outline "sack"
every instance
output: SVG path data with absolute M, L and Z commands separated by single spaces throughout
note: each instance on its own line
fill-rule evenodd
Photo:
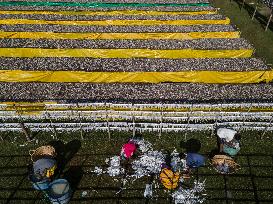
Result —
M 167 168 L 165 168 L 161 171 L 160 176 L 161 183 L 165 186 L 163 187 L 166 187 L 168 189 L 175 189 L 178 185 L 180 176 L 178 172 L 175 173 L 171 170 Z
M 217 130 L 217 134 L 219 138 L 224 139 L 228 142 L 232 140 L 237 132 L 235 130 L 224 128 L 220 128 Z

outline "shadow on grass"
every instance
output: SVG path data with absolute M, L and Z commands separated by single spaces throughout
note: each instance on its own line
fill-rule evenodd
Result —
M 66 166 L 69 162 L 79 150 L 81 147 L 81 141 L 76 139 L 71 141 L 66 144 L 59 140 L 57 140 L 51 141 L 47 144 L 53 146 L 55 149 L 57 154 L 56 161 L 57 159 L 58 169 L 58 173 L 61 174 L 62 174 Z
M 70 166 L 68 170 L 64 172 L 63 178 L 67 180 L 69 183 L 72 190 L 72 196 L 71 196 L 72 198 L 75 192 L 78 188 L 80 182 L 84 174 L 84 172 L 81 166 Z
M 192 138 L 190 139 L 185 142 L 183 140 L 180 142 L 180 146 L 183 150 L 184 148 L 186 152 L 189 153 L 197 153 L 199 152 L 201 148 L 201 144 L 200 140 L 199 140 Z

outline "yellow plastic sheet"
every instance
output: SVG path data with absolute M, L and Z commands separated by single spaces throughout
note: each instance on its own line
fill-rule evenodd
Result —
M 161 50 L 139 49 L 51 49 L 29 48 L 0 48 L 0 57 L 81 57 L 104 58 L 168 58 L 172 59 L 181 58 L 242 58 L 251 57 L 254 51 L 250 49 L 232 50 L 194 50 L 190 49 L 172 50 Z
M 185 40 L 190 39 L 211 38 L 239 38 L 240 36 L 239 32 L 200 32 L 178 33 L 64 33 L 44 32 L 0 32 L 0 38 L 17 38 L 40 39 L 176 39 Z
M 39 115 L 42 111 L 46 110 L 46 104 L 58 104 L 55 102 L 3 102 L 5 103 L 0 103 L 0 104 L 4 104 L 8 105 L 6 108 L 1 110 L 2 111 L 16 111 L 17 114 L 22 115 Z
M 156 15 L 154 16 L 161 15 L 196 15 L 213 14 L 217 14 L 217 11 L 155 11 L 135 10 L 124 10 L 104 11 L 22 11 L 24 10 L 18 11 L 0 10 L 0 14 L 11 15 L 62 15 L 91 15 L 89 16 L 98 15 L 111 15 L 109 16 L 118 15 Z
M 0 19 L 0 25 L 9 25 L 30 24 L 39 24 L 48 25 L 46 24 L 53 25 L 71 25 L 86 26 L 97 25 L 104 26 L 115 25 L 119 26 L 136 25 L 195 25 L 216 24 L 229 24 L 231 19 L 227 18 L 223 20 L 111 20 L 83 21 L 70 21 L 64 20 L 60 21 L 46 20 L 42 20 L 20 19 Z
M 174 82 L 197 83 L 212 83 L 223 84 L 230 83 L 235 84 L 246 83 L 250 83 L 269 82 L 273 80 L 273 71 L 259 71 L 237 72 L 203 71 L 193 71 L 171 72 L 94 72 L 72 71 L 33 71 L 11 70 L 0 70 L 0 81 L 5 82 L 46 82 L 48 83 L 61 82 L 65 83 L 70 82 L 95 83 L 151 83 Z
M 273 107 L 259 107 L 255 106 L 250 109 L 247 107 L 194 107 L 172 107 L 174 108 L 166 107 L 162 107 L 164 108 L 158 107 L 159 108 L 153 107 L 131 108 L 111 106 L 112 107 L 106 106 L 102 106 L 96 107 L 92 106 L 68 107 L 47 107 L 45 110 L 45 104 L 49 103 L 47 101 L 43 106 L 39 104 L 38 106 L 34 101 L 34 103 L 30 103 L 26 106 L 21 107 L 21 102 L 3 102 L 5 103 L 0 103 L 1 104 L 7 104 L 8 106 L 3 109 L 0 110 L 3 111 L 14 111 L 27 113 L 28 112 L 32 113 L 33 112 L 39 112 L 41 107 L 44 107 L 44 110 L 51 111 L 96 111 L 105 110 L 126 111 L 154 111 L 175 112 L 201 111 L 205 112 L 218 111 L 233 112 L 237 111 L 258 112 L 262 111 L 265 112 L 271 112 L 273 111 Z

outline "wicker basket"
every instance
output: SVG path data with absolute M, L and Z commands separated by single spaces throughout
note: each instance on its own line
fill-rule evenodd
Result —
M 225 155 L 215 155 L 212 160 L 212 165 L 216 171 L 222 174 L 231 174 L 235 173 L 239 168 L 240 170 L 240 165 L 235 162 L 232 158 Z M 228 171 L 226 171 L 227 169 L 228 167 Z
M 34 162 L 38 160 L 40 158 L 44 156 L 48 156 L 55 157 L 57 156 L 56 152 L 53 146 L 48 145 L 46 146 L 42 146 L 38 148 L 35 150 L 30 150 L 29 153 L 31 157 L 32 162 Z

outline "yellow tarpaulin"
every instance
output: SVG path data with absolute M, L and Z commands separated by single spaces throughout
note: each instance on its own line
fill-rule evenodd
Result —
M 103 11 L 22 11 L 24 10 L 18 11 L 0 10 L 0 14 L 11 15 L 62 15 L 108 15 L 112 16 L 113 15 L 160 15 L 196 15 L 213 14 L 217 14 L 217 11 L 155 11 L 135 10 L 123 10 Z
M 86 26 L 97 25 L 104 26 L 115 25 L 119 26 L 136 25 L 189 25 L 195 25 L 216 24 L 229 24 L 231 19 L 227 18 L 223 20 L 108 20 L 86 21 L 75 21 L 61 20 L 57 21 L 51 20 L 42 20 L 20 19 L 0 19 L 0 25 L 9 25 L 30 24 L 37 24 L 62 25 L 71 25 Z
M 194 50 L 190 49 L 172 50 L 161 50 L 139 49 L 51 49 L 29 48 L 0 48 L 0 57 L 81 57 L 104 58 L 168 58 L 172 59 L 179 58 L 242 58 L 251 57 L 254 51 L 250 49 L 234 50 Z
M 240 36 L 239 32 L 200 32 L 178 33 L 64 33 L 44 32 L 0 32 L 0 38 L 17 38 L 40 39 L 176 39 L 185 40 L 190 39 L 213 38 L 239 38 Z
M 170 72 L 95 72 L 73 71 L 33 71 L 11 70 L 0 70 L 0 82 L 49 82 L 47 83 L 55 82 L 64 82 L 62 83 L 71 82 L 94 83 L 151 83 L 174 82 L 197 83 L 212 83 L 223 84 L 230 83 L 234 84 L 243 83 L 251 83 L 268 82 L 272 81 L 273 77 L 273 71 L 256 71 L 238 72 L 216 71 L 192 71 Z
M 64 107 L 60 106 L 54 107 L 47 106 L 46 109 L 48 112 L 61 111 L 98 111 L 102 110 L 125 111 L 153 111 L 176 112 L 182 112 L 195 111 L 210 112 L 217 111 L 234 112 L 238 111 L 257 112 L 263 111 L 264 112 L 271 112 L 273 111 L 273 107 L 259 107 L 255 106 L 250 108 L 245 106 L 246 107 L 215 107 L 211 106 L 211 107 L 206 106 L 202 107 L 191 107 L 193 106 L 185 107 L 140 107 L 142 108 L 132 107 L 134 108 L 129 107 L 105 106 L 100 106 L 98 107 L 90 105 L 76 107 L 74 106 Z M 0 103 L 2 105 L 7 105 L 7 107 L 3 108 L 1 108 L 1 111 L 17 111 L 22 109 L 22 103 L 27 103 L 25 102 L 2 102 L 4 103 Z M 45 104 L 47 104 L 50 102 L 44 102 L 44 104 L 38 104 L 34 102 L 32 103 L 29 102 L 28 105 L 23 106 L 23 111 L 26 112 L 35 112 L 37 111 L 37 107 L 41 107 L 41 106 L 45 107 Z M 57 102 L 52 102 L 52 104 L 57 104 Z

